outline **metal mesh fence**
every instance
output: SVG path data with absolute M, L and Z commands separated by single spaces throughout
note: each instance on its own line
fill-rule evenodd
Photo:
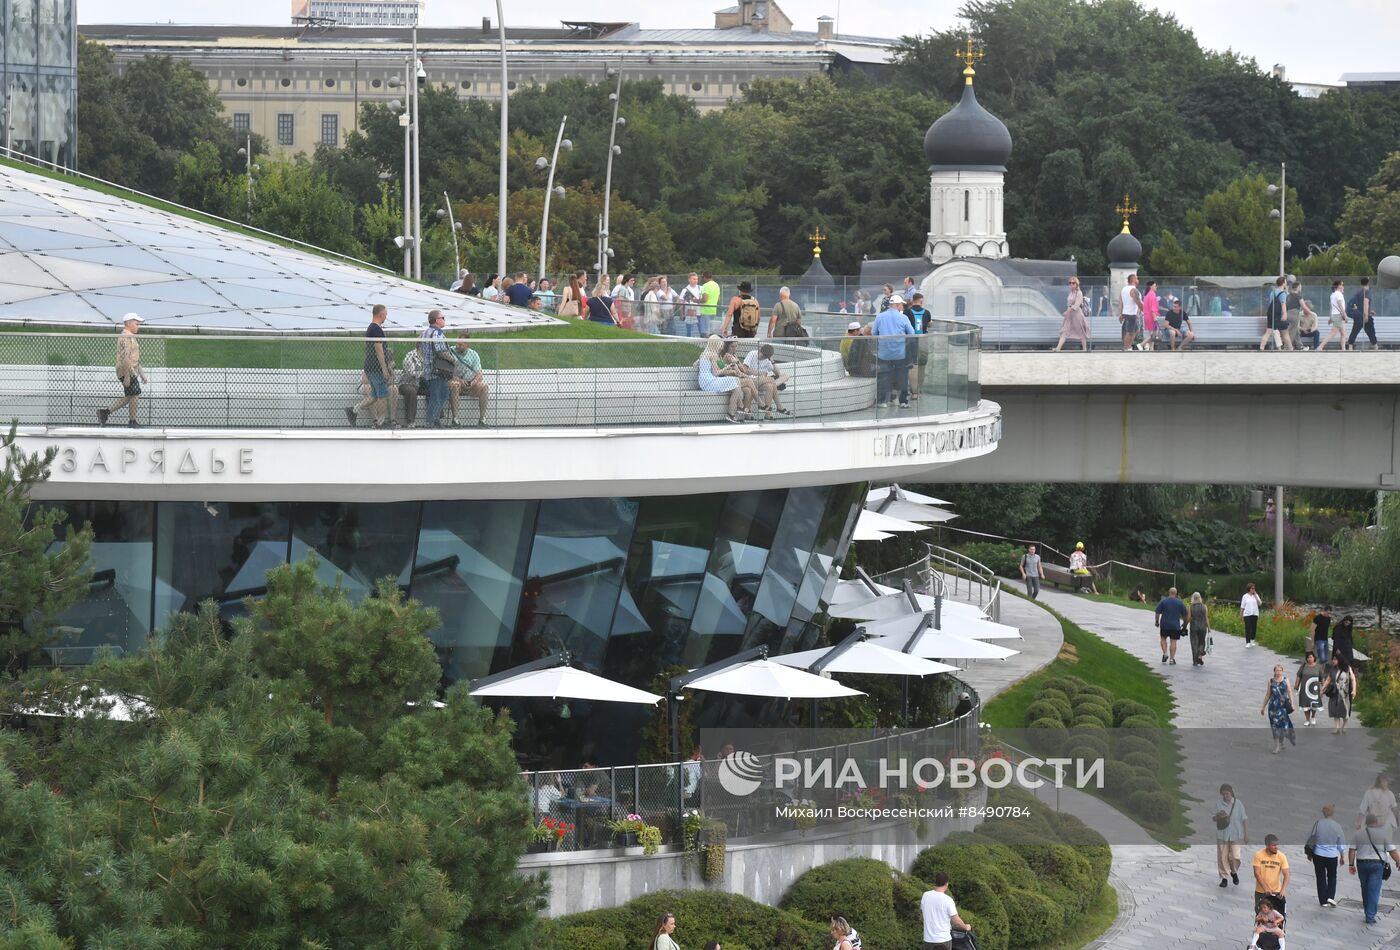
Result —
M 956 329 L 907 338 L 896 360 L 888 359 L 877 337 L 821 337 L 767 344 L 753 340 L 728 341 L 720 353 L 706 352 L 704 341 L 664 338 L 625 340 L 473 340 L 449 330 L 443 340 L 428 345 L 413 337 L 390 337 L 385 343 L 391 375 L 383 376 L 378 357 L 361 337 L 219 337 L 141 333 L 132 338 L 113 334 L 0 332 L 0 402 L 19 423 L 58 426 L 127 425 L 212 428 L 493 427 L 684 425 L 738 421 L 776 422 L 832 418 L 914 418 L 974 408 L 979 400 L 975 329 Z M 889 384 L 889 407 L 876 404 L 886 380 Z M 906 386 L 909 406 L 899 405 Z

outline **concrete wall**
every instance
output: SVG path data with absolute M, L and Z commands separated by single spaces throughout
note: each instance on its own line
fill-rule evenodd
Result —
M 843 858 L 864 857 L 879 860 L 906 872 L 922 850 L 959 831 L 971 830 L 977 822 L 971 818 L 930 822 L 925 839 L 918 838 L 906 823 L 851 823 L 825 830 L 815 829 L 804 837 L 793 831 L 728 846 L 725 879 L 710 884 L 701 879 L 698 855 L 676 850 L 651 856 L 631 855 L 620 850 L 561 854 L 526 855 L 519 864 L 520 873 L 548 872 L 551 888 L 545 916 L 552 917 L 622 904 L 638 896 L 661 890 L 713 890 L 737 893 L 766 904 L 776 905 L 793 882 L 808 870 Z

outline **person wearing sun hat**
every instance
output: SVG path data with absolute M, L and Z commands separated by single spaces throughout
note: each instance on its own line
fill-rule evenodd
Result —
M 1086 585 L 1091 593 L 1098 594 L 1092 572 L 1088 565 L 1088 558 L 1083 541 L 1079 541 L 1075 544 L 1075 549 L 1070 556 L 1070 573 L 1076 576 L 1076 583 L 1077 589 L 1082 589 Z
M 873 351 L 870 341 L 864 337 L 862 324 L 858 321 L 851 321 L 847 326 L 845 337 L 841 340 L 840 347 L 844 366 L 849 376 L 862 377 L 872 377 L 876 375 L 874 366 Z
M 123 318 L 123 330 L 117 341 L 115 366 L 116 374 L 124 395 L 107 409 L 99 409 L 97 414 L 100 424 L 105 426 L 111 414 L 123 406 L 128 409 L 130 427 L 138 427 L 138 404 L 143 384 L 148 382 L 147 376 L 140 364 L 140 350 L 136 335 L 144 319 L 132 311 Z

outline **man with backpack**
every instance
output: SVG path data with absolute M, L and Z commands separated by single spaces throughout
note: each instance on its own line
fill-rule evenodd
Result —
M 779 289 L 779 301 L 774 305 L 770 318 L 767 334 L 769 338 L 796 336 L 807 336 L 805 330 L 799 333 L 791 332 L 791 327 L 801 328 L 801 311 L 798 305 L 790 299 L 791 293 L 789 288 L 785 286 Z
M 1378 348 L 1378 343 L 1373 320 L 1374 315 L 1371 303 L 1370 279 L 1363 276 L 1360 280 L 1360 288 L 1353 295 L 1347 305 L 1347 313 L 1353 324 L 1348 344 L 1350 348 L 1354 349 L 1359 336 L 1364 330 L 1370 342 L 1372 348 Z
M 732 336 L 742 338 L 755 338 L 761 318 L 761 308 L 757 299 L 752 293 L 752 286 L 747 280 L 738 284 L 738 293 L 731 300 L 722 324 L 720 337 L 730 337 L 732 328 Z
M 1266 308 L 1266 327 L 1259 346 L 1260 351 L 1264 351 L 1272 338 L 1276 349 L 1292 349 L 1291 341 L 1288 336 L 1287 305 L 1286 277 L 1280 276 L 1270 292 Z

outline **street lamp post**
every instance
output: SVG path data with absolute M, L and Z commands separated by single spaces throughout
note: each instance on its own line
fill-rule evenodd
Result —
M 504 276 L 506 272 L 507 208 L 508 110 L 508 71 L 505 29 L 502 0 L 496 0 L 500 54 L 500 108 L 498 218 L 498 233 L 497 274 Z
M 251 133 L 249 132 L 246 139 L 245 147 L 239 149 L 237 154 L 241 157 L 245 157 L 246 167 L 246 190 L 247 212 L 250 221 L 253 198 L 253 152 L 251 144 Z
M 597 267 L 599 274 L 603 273 L 608 265 L 608 259 L 611 255 L 609 243 L 611 180 L 613 160 L 621 151 L 620 146 L 615 144 L 616 132 L 620 126 L 625 126 L 626 120 L 618 115 L 622 82 L 622 68 L 620 63 L 617 68 L 607 72 L 617 76 L 616 90 L 609 96 L 613 103 L 612 117 L 606 166 L 604 203 L 599 236 L 599 256 Z
M 412 31 L 412 54 L 408 93 L 410 97 L 411 107 L 412 155 L 413 243 L 413 277 L 421 281 L 422 275 L 421 247 L 422 241 L 420 159 L 419 140 L 419 99 L 418 88 L 419 80 L 426 78 L 426 74 L 418 57 L 417 44 L 417 28 L 416 21 Z
M 558 156 L 561 146 L 567 151 L 572 149 L 571 141 L 564 139 L 563 134 L 567 118 L 566 114 L 561 121 L 552 155 L 547 164 L 548 174 L 543 206 L 540 244 L 539 265 L 536 279 L 542 279 L 546 272 L 548 227 L 551 199 L 556 192 L 554 185 L 554 179 Z M 536 160 L 536 168 L 544 168 L 546 160 L 542 156 Z M 561 185 L 556 191 L 561 199 L 564 195 L 564 190 Z
M 459 245 L 457 234 L 459 226 L 455 221 L 448 193 L 444 191 L 444 199 L 446 212 L 453 241 L 454 251 L 454 258 L 456 267 L 453 280 L 457 280 L 461 270 L 461 263 Z M 439 217 L 443 214 L 439 211 Z

